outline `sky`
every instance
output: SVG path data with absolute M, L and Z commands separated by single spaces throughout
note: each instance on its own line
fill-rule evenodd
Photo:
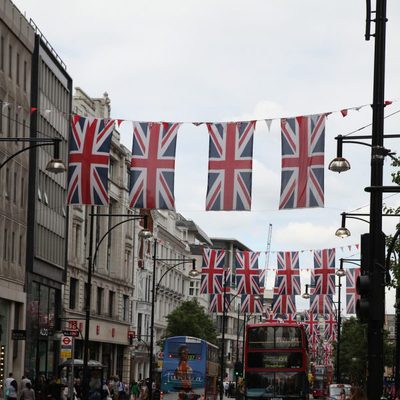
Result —
M 365 1 L 278 0 L 201 0 L 93 1 L 15 0 L 15 4 L 26 17 L 33 20 L 66 64 L 75 87 L 81 87 L 90 97 L 101 97 L 106 91 L 111 99 L 112 117 L 128 120 L 121 125 L 121 141 L 130 149 L 132 144 L 132 121 L 163 121 L 184 122 L 179 131 L 176 155 L 175 194 L 177 211 L 189 219 L 193 219 L 210 237 L 235 238 L 254 250 L 264 252 L 267 246 L 268 228 L 272 223 L 270 267 L 276 267 L 276 251 L 301 251 L 300 266 L 306 270 L 313 265 L 311 249 L 337 248 L 337 258 L 360 258 L 354 246 L 360 242 L 360 235 L 370 228 L 363 222 L 348 219 L 347 226 L 353 234 L 347 239 L 339 239 L 333 234 L 341 223 L 340 212 L 369 212 L 369 195 L 363 190 L 370 182 L 370 149 L 364 146 L 345 144 L 343 153 L 353 168 L 339 175 L 328 170 L 329 161 L 336 156 L 335 136 L 352 132 L 371 123 L 372 115 L 374 40 L 365 41 Z M 197 127 L 189 122 L 243 121 L 258 119 L 254 140 L 253 181 L 253 203 L 251 212 L 205 212 L 205 200 L 207 185 L 208 135 L 205 124 Z M 278 210 L 280 190 L 281 159 L 280 118 L 322 113 L 331 112 L 326 123 L 325 150 L 325 208 Z M 388 0 L 385 98 L 394 102 L 386 108 L 386 116 L 400 110 L 400 1 Z M 398 133 L 400 112 L 385 119 L 385 133 Z M 385 218 L 384 233 L 394 233 L 398 218 Z M 398 206 L 400 196 L 386 194 L 384 202 L 389 206 Z M 385 161 L 384 184 L 391 184 L 390 163 Z M 399 150 L 398 140 L 386 140 L 385 145 L 394 151 Z M 358 111 L 351 109 L 345 119 L 338 110 L 366 105 Z M 387 311 L 393 312 L 393 294 L 388 294 Z M 309 276 L 305 270 L 302 276 L 303 288 Z M 371 128 L 367 127 L 357 134 L 371 134 Z M 273 119 L 270 131 L 263 119 Z M 262 254 L 261 266 L 267 262 Z

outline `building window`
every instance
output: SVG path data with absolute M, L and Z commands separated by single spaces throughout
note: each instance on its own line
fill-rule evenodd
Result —
M 4 70 L 4 60 L 5 56 L 4 54 L 5 44 L 5 40 L 3 36 L 1 36 L 0 41 L 0 68 L 3 72 Z
M 14 263 L 15 261 L 15 232 L 12 232 L 11 235 L 11 262 Z
M 125 295 L 123 295 L 123 320 L 126 321 L 128 320 L 129 310 L 129 296 Z
M 113 317 L 114 310 L 115 292 L 110 290 L 109 293 L 108 313 L 110 317 Z
M 19 246 L 18 261 L 18 265 L 22 266 L 22 255 L 24 251 L 23 250 L 23 235 L 20 235 L 19 240 Z
M 97 289 L 97 298 L 96 307 L 96 311 L 98 315 L 101 315 L 102 311 L 103 297 L 104 289 L 99 287 Z
M 78 281 L 77 279 L 71 277 L 70 280 L 70 291 L 69 304 L 69 308 L 73 310 L 74 309 L 76 308 L 77 295 Z
M 11 137 L 11 108 L 12 107 L 8 106 L 8 110 L 7 114 L 8 118 L 7 123 L 7 137 Z
M 142 332 L 142 322 L 143 324 L 142 318 L 142 314 L 140 313 L 138 313 L 137 326 L 137 334 L 138 340 L 141 340 Z
M 87 306 L 89 291 L 89 286 L 87 282 L 85 282 L 84 289 L 84 299 L 83 310 L 86 310 Z
M 20 83 L 20 57 L 19 53 L 17 53 L 16 60 L 16 82 L 18 86 Z
M 9 45 L 9 77 L 12 78 L 12 47 L 13 46 Z
M 3 253 L 3 258 L 6 262 L 8 259 L 8 231 L 6 227 L 4 230 L 4 236 Z
M 189 295 L 192 296 L 196 296 L 196 298 L 199 294 L 199 280 L 191 280 L 189 286 Z
M 5 197 L 8 199 L 10 195 L 10 172 L 9 168 L 6 168 L 6 178 L 5 193 Z
M 18 173 L 14 172 L 13 190 L 13 203 L 16 204 L 17 200 L 17 174 Z
M 23 89 L 26 93 L 27 85 L 27 63 L 28 62 L 24 61 L 23 79 Z

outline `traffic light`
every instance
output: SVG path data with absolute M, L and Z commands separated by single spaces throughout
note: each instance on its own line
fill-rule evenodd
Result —
M 356 290 L 360 297 L 357 301 L 356 306 L 356 310 L 357 318 L 362 322 L 377 321 L 382 319 L 384 315 L 384 265 L 378 265 L 378 262 L 374 265 L 370 265 L 370 246 L 376 245 L 375 259 L 380 260 L 384 260 L 385 244 L 385 235 L 381 232 L 377 239 L 378 243 L 370 243 L 369 234 L 365 234 L 361 235 L 361 273 L 356 282 Z
M 234 372 L 236 377 L 242 377 L 243 375 L 243 366 L 242 362 L 238 361 L 234 363 Z

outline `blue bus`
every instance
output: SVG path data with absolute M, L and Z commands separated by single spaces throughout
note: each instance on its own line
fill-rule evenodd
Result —
M 161 375 L 161 390 L 163 393 L 163 400 L 177 400 L 178 398 L 182 400 L 215 400 L 217 397 L 217 381 L 219 372 L 218 353 L 218 347 L 202 339 L 186 336 L 176 336 L 165 339 L 163 353 L 163 363 Z

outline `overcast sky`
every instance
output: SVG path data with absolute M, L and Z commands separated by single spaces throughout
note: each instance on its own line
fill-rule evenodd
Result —
M 140 121 L 220 121 L 277 118 L 333 111 L 372 103 L 374 39 L 365 42 L 365 1 L 277 0 L 206 0 L 86 1 L 14 0 L 17 7 L 36 23 L 66 64 L 75 86 L 79 86 L 91 97 L 101 97 L 106 90 L 111 98 L 112 117 Z M 254 143 L 253 182 L 253 204 L 251 212 L 204 212 L 207 183 L 208 135 L 206 127 L 183 124 L 179 131 L 176 159 L 175 192 L 177 211 L 198 223 L 209 236 L 235 238 L 255 250 L 266 251 L 268 225 L 273 225 L 271 251 L 337 248 L 337 257 L 360 257 L 353 251 L 342 251 L 339 247 L 359 243 L 359 234 L 369 230 L 365 223 L 349 220 L 347 224 L 353 235 L 348 239 L 337 239 L 333 234 L 340 225 L 340 212 L 347 211 L 369 212 L 369 196 L 363 191 L 370 181 L 370 153 L 367 147 L 347 144 L 343 155 L 349 159 L 353 169 L 340 175 L 326 169 L 336 151 L 335 135 L 348 133 L 371 122 L 371 108 L 367 106 L 358 111 L 350 111 L 345 119 L 337 112 L 330 115 L 326 123 L 325 184 L 325 208 L 278 211 L 280 188 L 280 138 L 279 119 L 274 120 L 269 133 L 265 122 L 257 122 Z M 400 1 L 388 0 L 386 99 L 397 100 L 385 110 L 387 115 L 400 109 Z M 385 120 L 385 133 L 399 133 L 400 113 Z M 122 124 L 122 142 L 131 149 L 131 122 Z M 303 252 L 300 259 L 302 269 L 312 266 L 311 252 Z M 384 224 L 385 233 L 393 233 L 397 217 Z M 398 205 L 400 196 L 385 195 L 387 205 Z M 395 151 L 399 149 L 398 141 L 387 141 L 385 145 Z M 384 184 L 390 184 L 390 168 L 385 168 Z M 276 255 L 270 256 L 270 267 L 276 266 Z M 366 128 L 359 134 L 370 134 L 372 129 Z M 391 299 L 387 310 L 393 311 Z

